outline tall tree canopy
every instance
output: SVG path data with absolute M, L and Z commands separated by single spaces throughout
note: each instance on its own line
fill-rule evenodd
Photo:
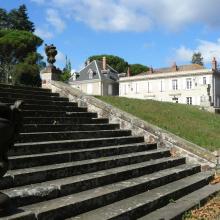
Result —
M 43 64 L 41 55 L 37 53 L 37 48 L 44 42 L 40 38 L 33 34 L 34 30 L 35 30 L 34 25 L 28 18 L 27 9 L 25 5 L 21 5 L 18 9 L 13 9 L 9 12 L 3 9 L 0 9 L 0 81 L 6 83 L 27 84 L 25 85 L 40 86 L 39 64 Z
M 194 53 L 192 57 L 192 61 L 190 61 L 194 64 L 198 64 L 203 66 L 204 65 L 203 60 L 203 58 L 200 52 L 196 53 Z
M 150 69 L 148 67 L 141 64 L 131 64 L 130 67 L 130 71 L 132 76 L 135 75 L 140 74 L 140 73 L 148 71 Z
M 41 45 L 43 41 L 38 37 L 31 33 L 26 31 L 10 30 L 1 30 L 0 33 L 0 65 L 1 81 L 6 82 L 7 84 L 9 77 L 13 80 L 16 74 L 16 68 L 14 68 L 17 64 L 21 63 L 25 63 L 28 65 L 32 65 L 36 64 L 37 60 L 39 59 L 39 55 L 36 51 L 37 47 Z M 31 71 L 30 74 L 32 74 Z M 32 60 L 31 62 L 29 61 Z M 39 69 L 38 72 L 39 74 Z
M 27 13 L 27 9 L 25 5 L 21 5 L 18 9 L 12 9 L 8 14 L 6 10 L 2 9 L 0 9 L 0 29 L 7 29 L 20 30 L 24 30 L 30 32 L 34 32 L 35 29 L 34 26 L 33 22 L 30 21 Z
M 103 60 L 101 59 L 105 56 L 107 60 L 107 63 L 118 72 L 121 73 L 126 73 L 129 66 L 130 66 L 131 75 L 136 75 L 148 70 L 149 68 L 146 66 L 139 64 L 130 64 L 122 58 L 117 56 L 112 55 L 108 55 L 104 54 L 102 55 L 97 55 L 91 56 L 88 58 L 90 61 L 97 60 Z
M 107 63 L 113 68 L 120 73 L 125 72 L 127 71 L 128 65 L 128 64 L 124 59 L 117 56 L 102 54 L 104 55 L 97 55 L 91 56 L 88 58 L 90 61 L 97 60 L 103 60 L 101 59 L 105 56 L 107 60 Z

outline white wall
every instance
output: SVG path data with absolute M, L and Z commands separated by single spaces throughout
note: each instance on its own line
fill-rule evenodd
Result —
M 179 103 L 187 104 L 187 97 L 192 97 L 192 105 L 210 105 L 209 98 L 213 99 L 212 88 L 212 81 L 213 75 L 209 73 L 197 74 L 198 75 L 193 74 L 181 75 L 177 72 L 175 76 L 168 77 L 161 76 L 163 77 L 152 78 L 148 77 L 142 78 L 130 77 L 125 79 L 121 78 L 119 82 L 120 82 L 120 90 L 119 94 L 124 97 L 146 99 L 152 99 L 160 101 L 176 102 L 177 98 Z M 172 84 L 172 80 L 177 80 L 178 89 L 174 91 Z M 191 79 L 191 89 L 187 88 L 187 79 Z M 206 81 L 205 86 L 203 81 L 205 76 Z M 208 92 L 208 87 L 210 87 L 210 95 Z M 219 98 L 220 96 L 220 88 L 219 90 Z

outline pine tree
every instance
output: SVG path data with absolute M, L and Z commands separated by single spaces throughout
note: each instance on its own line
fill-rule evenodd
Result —
M 198 64 L 203 66 L 204 65 L 203 62 L 203 58 L 200 52 L 196 53 L 194 53 L 192 57 L 192 62 L 191 60 L 192 64 Z
M 0 9 L 0 29 L 7 29 L 8 27 L 8 16 L 7 11 L 1 8 Z
M 8 27 L 9 29 L 24 30 L 30 32 L 34 32 L 35 29 L 34 26 L 33 22 L 30 21 L 28 16 L 27 13 L 27 9 L 25 5 L 21 5 L 18 9 L 14 9 L 9 12 L 8 15 Z

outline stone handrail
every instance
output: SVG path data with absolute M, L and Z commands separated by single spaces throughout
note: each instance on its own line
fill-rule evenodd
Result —
M 170 148 L 172 154 L 179 156 L 185 156 L 190 163 L 197 163 L 201 164 L 204 168 L 207 166 L 214 167 L 216 162 L 216 158 L 213 153 L 201 147 L 158 127 L 140 119 L 134 116 L 100 100 L 92 96 L 87 95 L 75 88 L 74 88 L 67 84 L 57 81 L 51 81 L 51 88 L 53 92 L 58 92 L 62 97 L 69 97 L 70 101 L 77 102 L 79 106 L 87 107 L 89 111 L 97 112 L 99 117 L 104 117 L 109 118 L 110 123 L 119 123 L 122 130 L 123 129 L 128 129 L 132 130 L 133 135 L 138 135 L 144 136 L 146 142 L 149 143 L 157 142 L 159 147 L 166 147 Z

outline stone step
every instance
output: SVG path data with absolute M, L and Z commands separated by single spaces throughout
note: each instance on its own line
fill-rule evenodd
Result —
M 30 212 L 28 212 L 20 210 L 14 210 L 10 215 L 3 217 L 1 217 L 1 220 L 36 220 L 35 215 L 34 213 Z
M 106 118 L 100 118 L 82 117 L 74 117 L 68 116 L 70 117 L 24 117 L 23 122 L 25 124 L 98 124 L 107 123 L 110 121 Z M 86 116 L 90 116 L 88 115 L 83 115 Z
M 69 220 L 83 219 L 84 220 L 96 220 L 119 219 L 136 219 L 145 215 L 151 212 L 160 207 L 168 204 L 169 202 L 177 199 L 196 190 L 201 188 L 209 183 L 213 176 L 213 172 L 202 172 L 195 174 L 161 186 L 148 190 L 151 187 L 146 186 L 145 190 L 146 191 L 134 196 L 130 193 L 130 198 L 123 199 L 120 201 L 104 206 L 106 203 L 111 203 L 112 197 L 110 197 L 98 204 L 93 198 L 93 196 L 87 192 L 87 195 L 74 194 L 68 197 L 64 197 L 62 201 L 60 199 L 60 203 L 56 205 L 55 202 L 59 200 L 57 199 L 49 201 L 47 205 L 43 206 L 47 202 L 42 202 L 38 208 L 36 205 L 31 205 L 24 208 L 24 209 L 37 213 L 38 220 L 49 219 L 57 218 L 67 216 L 71 217 L 70 215 L 74 216 L 78 213 L 87 211 L 89 208 L 94 209 L 99 206 L 100 208 L 80 215 L 75 217 L 69 218 Z M 95 193 L 97 197 L 103 192 L 100 190 L 96 190 Z M 84 201 L 83 205 L 78 204 L 82 200 Z M 178 173 L 174 176 L 178 179 Z M 155 178 L 154 174 L 151 178 Z M 85 200 L 89 201 L 86 204 Z M 82 209 L 84 205 L 86 208 Z
M 51 105 L 47 105 L 31 104 L 23 104 L 21 107 L 22 110 L 32 110 L 39 111 L 37 110 L 54 111 L 58 111 L 75 112 L 87 112 L 87 108 L 85 107 L 78 107 L 78 104 L 76 103 L 71 102 L 71 106 Z M 13 102 L 11 103 L 6 103 L 4 104 L 10 105 L 14 104 Z
M 42 105 L 28 104 L 24 104 L 21 109 L 24 110 L 33 110 L 37 111 L 39 110 L 44 111 L 42 110 L 47 111 L 57 111 L 74 112 L 87 112 L 87 108 L 85 107 L 79 107 L 78 108 L 77 103 L 72 103 L 71 102 L 72 106 L 64 106 L 48 105 Z
M 162 171 L 157 173 L 159 175 L 146 175 L 128 180 L 104 186 L 89 190 L 47 201 L 22 207 L 26 211 L 34 212 L 38 220 L 63 219 L 91 210 L 113 203 L 117 203 L 120 204 L 114 208 L 116 209 L 105 209 L 104 213 L 98 212 L 96 215 L 96 210 L 89 216 L 88 220 L 111 219 L 110 217 L 123 213 L 123 218 L 116 218 L 119 219 L 134 219 L 135 214 L 143 215 L 147 210 L 152 209 L 161 204 L 160 197 L 163 203 L 167 202 L 168 199 L 175 197 L 182 196 L 184 190 L 191 191 L 194 189 L 199 188 L 206 184 L 212 176 L 210 173 L 206 173 L 203 177 L 200 173 L 186 177 L 190 173 L 182 171 L 183 173 L 177 170 L 173 173 L 169 173 L 172 169 L 167 172 Z M 163 184 L 167 185 L 168 189 L 164 188 Z M 158 193 L 151 194 L 154 190 Z M 85 217 L 80 219 L 86 219 Z
M 42 90 L 44 91 L 39 90 L 41 91 L 31 90 L 27 90 L 20 88 L 6 88 L 0 87 L 0 94 L 11 93 L 19 94 L 30 95 L 36 95 L 51 96 L 59 96 L 59 93 L 54 93 L 46 91 Z
M 50 94 L 51 90 L 49 89 L 47 89 L 36 87 L 20 86 L 15 85 L 3 84 L 0 83 L 0 88 L 4 89 L 5 88 L 16 89 L 23 90 L 27 90 L 27 92 L 30 91 L 28 92 L 32 91 L 47 92 L 49 92 Z
M 24 117 L 88 117 L 95 118 L 97 117 L 97 113 L 93 112 L 75 112 L 57 111 L 39 110 L 23 110 L 22 113 Z
M 51 96 L 45 95 L 47 96 L 43 95 L 39 95 L 27 94 L 29 93 L 25 94 L 9 93 L 5 92 L 4 94 L 4 92 L 0 92 L 0 97 L 3 97 L 9 99 L 18 99 L 27 100 L 32 99 L 37 100 L 41 100 L 58 101 L 68 101 L 68 98 L 65 97 L 53 96 L 53 93 L 49 93 L 50 95 Z
M 6 91 L 2 91 L 0 88 L 0 97 L 14 98 L 19 99 L 32 99 L 49 100 L 63 100 L 67 101 L 69 99 L 61 97 L 60 97 L 58 93 L 52 93 L 46 92 L 48 93 L 29 92 L 26 91 L 26 94 L 24 91 L 23 93 L 21 92 L 20 94 L 19 90 Z
M 125 137 L 103 138 L 82 139 L 78 140 L 63 140 L 46 142 L 26 143 L 16 143 L 14 147 L 10 150 L 9 155 L 10 156 L 16 156 L 45 153 L 60 151 L 65 150 L 72 150 L 97 147 L 106 147 L 118 145 L 132 144 L 137 143 L 143 143 L 145 138 L 141 137 L 127 136 Z
M 67 178 L 51 181 L 46 182 L 38 184 L 34 184 L 30 186 L 26 186 L 4 190 L 3 193 L 7 194 L 12 200 L 14 204 L 18 207 L 23 206 L 56 198 L 92 189 L 96 190 L 95 188 L 115 183 L 117 184 L 121 184 L 120 181 L 132 181 L 135 177 L 136 184 L 131 185 L 131 187 L 135 187 L 135 191 L 143 190 L 144 185 L 153 186 L 152 187 L 179 179 L 187 175 L 190 175 L 199 172 L 199 166 L 181 165 L 174 167 L 179 162 L 177 158 L 171 158 L 166 165 L 164 159 L 157 160 L 154 162 L 151 161 L 143 163 L 123 167 L 106 170 L 107 172 L 100 171 L 96 173 L 91 173 L 87 175 L 80 175 L 73 178 Z M 151 177 L 153 172 L 157 171 L 157 174 L 153 180 Z M 153 167 L 157 168 L 153 171 Z M 179 175 L 174 175 L 175 172 Z
M 105 157 L 100 157 L 100 158 L 71 162 L 36 167 L 23 169 L 9 170 L 5 176 L 2 179 L 0 183 L 0 189 L 6 188 L 10 188 L 18 186 L 27 185 L 35 183 L 38 183 L 50 180 L 62 178 L 81 174 L 103 170 L 122 166 L 137 163 L 170 156 L 169 150 L 161 150 L 152 150 L 144 152 L 138 152 L 120 155 Z
M 18 140 L 17 139 L 17 143 L 40 142 L 43 141 L 68 140 L 87 139 L 96 138 L 117 137 L 126 136 L 130 136 L 132 131 L 128 130 L 122 130 L 118 129 L 120 130 L 110 130 L 90 131 L 69 131 L 49 132 L 45 132 L 25 133 L 21 133 Z
M 194 208 L 202 205 L 207 201 L 214 195 L 220 191 L 220 183 L 213 185 L 210 184 L 181 198 L 170 203 L 166 206 L 156 210 L 153 212 L 141 218 L 138 219 L 141 220 L 156 220 L 160 219 L 167 220 L 182 220 L 184 216 L 187 212 L 188 211 Z
M 117 124 L 74 124 L 76 125 L 70 124 L 58 124 L 54 125 L 48 124 L 37 124 L 39 125 L 33 124 L 27 124 L 25 125 L 24 125 L 21 132 L 23 133 L 32 132 L 45 132 L 49 131 L 53 132 L 64 131 L 87 131 L 110 130 L 119 129 L 121 125 Z
M 75 103 L 72 103 L 68 101 L 61 101 L 45 100 L 29 99 L 21 99 L 23 100 L 25 104 L 29 104 L 42 105 L 49 105 L 66 106 L 75 106 Z M 7 103 L 13 103 L 17 100 L 19 99 L 12 97 L 14 98 L 0 97 L 0 102 Z
M 13 156 L 9 157 L 9 169 L 18 169 L 31 167 L 36 166 L 41 166 L 45 165 L 62 163 L 75 161 L 91 159 L 116 155 L 125 154 L 144 151 L 148 150 L 152 150 L 157 148 L 157 144 L 149 144 L 142 143 L 138 144 L 131 144 L 114 146 L 104 147 L 99 147 L 88 149 L 65 150 L 56 152 L 29 155 Z

